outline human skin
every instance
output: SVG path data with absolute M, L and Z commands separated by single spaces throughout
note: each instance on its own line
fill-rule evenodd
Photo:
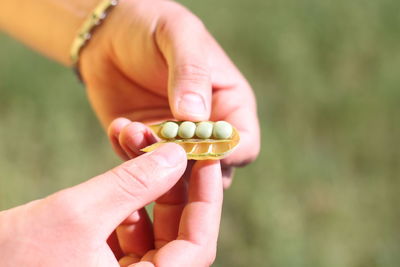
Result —
M 260 146 L 258 121 L 254 96 L 248 83 L 205 28 L 201 21 L 186 9 L 175 2 L 162 0 L 121 0 L 101 26 L 95 32 L 92 39 L 81 53 L 80 68 L 90 102 L 99 119 L 108 132 L 114 148 L 121 157 L 127 160 L 141 155 L 140 149 L 156 140 L 145 124 L 170 119 L 228 121 L 240 131 L 241 141 L 235 152 L 221 162 L 225 188 L 230 184 L 234 166 L 244 165 L 254 160 L 258 154 Z M 95 192 L 67 198 L 63 192 L 83 191 L 84 185 L 58 193 L 51 197 L 2 213 L 0 219 L 8 222 L 0 226 L 0 244 L 11 266 L 39 265 L 44 261 L 58 260 L 47 263 L 51 266 L 77 259 L 90 263 L 94 260 L 113 266 L 108 260 L 112 255 L 106 246 L 89 246 L 93 244 L 104 244 L 106 236 L 100 225 L 108 225 L 108 220 L 115 223 L 107 228 L 112 249 L 118 257 L 129 252 L 134 257 L 122 259 L 123 266 L 143 256 L 161 267 L 163 260 L 174 266 L 207 266 L 213 259 L 220 212 L 215 209 L 207 215 L 199 216 L 200 212 L 186 211 L 186 207 L 216 206 L 211 203 L 220 177 L 216 165 L 206 174 L 196 170 L 206 163 L 195 163 L 191 177 L 208 177 L 198 187 L 190 186 L 188 205 L 185 179 L 181 179 L 168 194 L 158 199 L 154 211 L 156 215 L 152 231 L 146 213 L 137 206 L 129 211 L 138 210 L 131 215 L 118 216 Z M 70 65 L 69 50 L 79 27 L 99 0 L 0 0 L 0 28 L 29 46 L 65 65 Z M 133 227 L 122 227 L 112 232 L 125 216 L 129 216 L 125 222 Z M 98 230 L 102 238 L 92 241 L 93 229 Z M 79 208 L 86 198 L 92 202 L 83 211 Z M 92 255 L 94 249 L 99 256 L 95 259 L 88 257 L 86 261 L 85 253 Z M 106 216 L 100 217 L 92 215 L 96 211 Z M 213 252 L 202 251 L 205 246 Z M 118 251 L 118 242 L 124 252 Z M 178 219 L 182 216 L 180 229 Z M 56 255 L 51 259 L 45 255 Z M 221 197 L 215 203 L 223 202 Z M 49 205 L 53 210 L 46 210 Z M 31 226 L 36 226 L 33 232 Z M 51 238 L 56 237 L 58 242 Z M 156 252 L 152 251 L 154 245 Z
M 255 159 L 259 151 L 259 129 L 253 92 L 247 82 L 206 29 L 200 20 L 179 4 L 169 1 L 123 1 L 119 9 L 114 11 L 82 54 L 81 69 L 93 107 L 105 125 L 117 117 L 124 117 L 134 122 L 153 123 L 171 119 L 196 121 L 207 120 L 217 121 L 222 120 L 228 121 L 239 130 L 241 138 L 240 146 L 231 155 L 222 161 L 225 187 L 229 186 L 232 176 L 232 167 L 245 165 Z M 131 146 L 135 143 L 121 137 L 120 133 L 124 127 L 130 127 L 130 132 L 138 137 L 143 132 L 141 127 L 135 131 L 127 124 L 123 127 L 118 123 L 114 123 L 109 130 L 110 136 L 116 150 L 125 159 L 135 156 L 129 151 L 139 151 L 144 146 Z M 154 139 L 143 136 L 143 145 Z M 93 62 L 99 62 L 98 67 L 93 68 Z M 98 56 L 104 54 L 104 59 Z
M 189 193 L 187 202 L 176 196 L 173 191 L 179 189 L 180 178 L 185 171 L 187 162 L 185 152 L 176 144 L 167 144 L 156 151 L 138 157 L 81 184 L 61 191 L 42 199 L 8 210 L 0 212 L 0 265 L 4 267 L 13 266 L 160 266 L 209 266 L 214 261 L 222 203 L 222 181 L 219 161 L 197 162 L 193 168 L 189 183 Z M 156 200 L 153 226 L 143 208 L 147 204 Z M 176 217 L 176 206 L 182 207 L 182 216 Z M 118 237 L 119 245 L 115 242 Z
M 228 121 L 240 131 L 241 141 L 237 149 L 228 157 L 222 160 L 222 165 L 225 188 L 230 185 L 234 166 L 242 166 L 254 160 L 258 155 L 260 146 L 259 127 L 254 96 L 249 84 L 206 29 L 201 21 L 183 6 L 173 1 L 159 0 L 121 0 L 104 22 L 96 31 L 88 44 L 81 53 L 80 68 L 91 104 L 103 126 L 108 129 L 111 122 L 120 117 L 146 124 L 171 119 L 196 121 L 207 120 L 217 121 L 222 120 Z M 25 43 L 56 60 L 66 65 L 70 64 L 68 55 L 70 46 L 80 25 L 99 0 L 25 0 L 13 1 L 1 0 L 0 27 Z M 133 144 L 129 139 L 121 138 L 120 133 L 123 129 L 119 123 L 113 123 L 109 131 L 115 149 L 124 160 L 135 156 L 124 148 L 129 147 L 129 151 L 140 151 L 142 146 L 128 147 Z M 141 139 L 149 141 L 155 140 L 142 135 Z M 144 132 L 136 131 L 137 136 Z

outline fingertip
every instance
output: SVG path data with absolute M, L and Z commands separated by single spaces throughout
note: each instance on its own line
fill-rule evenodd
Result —
M 119 135 L 123 128 L 131 122 L 129 119 L 120 117 L 122 118 L 118 118 L 112 121 L 108 128 L 108 135 L 111 139 L 111 137 L 116 137 L 118 140 Z
M 130 124 L 126 125 L 119 135 L 119 142 L 121 146 L 130 157 L 133 158 L 144 153 L 140 150 L 143 148 L 150 145 L 156 141 L 156 140 L 151 131 L 147 126 L 141 123 L 137 122 L 131 122 Z
M 185 150 L 179 145 L 171 142 L 170 143 L 166 143 L 161 146 L 156 150 L 149 154 L 149 156 L 153 157 L 158 159 L 159 163 L 163 165 L 168 167 L 172 166 L 176 166 L 184 164 L 186 168 L 187 162 L 187 158 Z
M 234 167 L 230 166 L 225 166 L 221 165 L 222 179 L 223 183 L 223 187 L 224 189 L 228 189 L 231 185 L 233 180 L 234 172 Z
M 124 127 L 121 133 L 122 135 L 123 133 L 124 137 L 131 135 L 134 135 L 140 133 L 144 133 L 147 129 L 147 127 L 143 124 L 139 122 L 130 122 L 129 124 Z
M 223 188 L 225 189 L 229 189 L 233 181 L 232 177 L 224 177 L 222 178 L 223 180 Z
M 173 153 L 175 153 L 177 154 L 181 157 L 185 157 L 186 159 L 186 153 L 182 146 L 181 146 L 177 144 L 172 142 L 169 142 L 164 144 L 160 147 L 164 150 L 169 150 Z
M 124 160 L 127 160 L 131 157 L 129 157 L 121 146 L 119 140 L 120 135 L 123 128 L 131 122 L 129 119 L 125 118 L 117 118 L 110 124 L 107 131 L 108 137 L 115 152 L 118 155 Z

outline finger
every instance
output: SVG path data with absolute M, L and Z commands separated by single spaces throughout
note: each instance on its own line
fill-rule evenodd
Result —
M 175 118 L 179 120 L 191 120 L 193 121 L 206 120 L 210 117 L 212 88 L 207 47 L 205 40 L 206 36 L 206 31 L 201 21 L 185 9 L 179 8 L 170 14 L 173 18 L 167 17 L 160 20 L 156 33 L 156 40 L 161 52 L 165 57 L 168 67 L 168 92 L 170 107 Z
M 233 180 L 234 172 L 234 167 L 225 165 L 221 165 L 222 176 L 223 186 L 224 189 L 228 189 L 231 185 Z
M 212 80 L 214 91 L 213 96 L 211 120 L 215 121 L 222 120 L 226 120 L 236 127 L 240 133 L 240 142 L 238 148 L 230 155 L 222 161 L 222 165 L 242 166 L 253 161 L 258 156 L 260 148 L 260 133 L 255 96 L 249 84 L 237 68 L 232 62 L 212 36 L 208 34 L 208 42 L 210 45 L 210 63 L 212 71 Z
M 151 250 L 146 253 L 142 258 L 141 261 L 150 262 L 152 262 L 155 255 L 156 255 L 157 251 L 158 250 L 153 249 L 155 250 Z
M 146 262 L 141 262 L 130 265 L 129 267 L 154 267 L 155 265 L 150 262 L 144 261 Z
M 188 240 L 196 244 L 204 244 L 213 243 L 217 239 L 219 227 L 220 216 L 222 205 L 222 186 L 221 169 L 219 161 L 200 161 L 195 164 L 192 170 L 192 175 L 189 186 L 189 201 L 182 215 L 179 235 L 178 239 Z
M 119 260 L 120 267 L 127 267 L 131 266 L 135 263 L 139 262 L 140 261 L 140 257 L 135 255 L 128 255 L 130 256 L 125 256 Z
M 183 212 L 181 219 L 178 240 L 169 243 L 160 249 L 153 260 L 156 266 L 164 261 L 174 262 L 175 266 L 209 266 L 215 259 L 216 248 L 222 205 L 223 191 L 220 165 L 218 161 L 200 161 L 195 164 L 193 169 L 189 187 L 189 201 Z
M 141 150 L 141 149 L 154 143 L 158 141 L 157 140 L 150 129 L 145 125 L 141 123 L 137 122 L 132 122 L 124 127 L 121 132 L 119 136 L 119 143 L 122 148 L 127 155 L 131 158 L 134 158 L 144 153 Z
M 115 231 L 114 230 L 107 240 L 107 243 L 114 255 L 116 259 L 120 259 L 124 254 L 120 247 L 117 235 Z
M 153 229 L 154 227 L 155 245 L 157 250 L 169 242 L 176 239 L 178 235 L 180 220 L 183 209 L 187 202 L 188 185 L 193 166 L 195 161 L 191 160 L 187 163 L 187 167 L 183 176 L 177 184 L 169 191 L 158 199 L 156 201 L 153 210 L 154 218 Z M 152 259 L 146 254 L 147 261 Z
M 179 225 L 180 220 L 183 209 L 187 201 L 187 185 L 186 180 L 182 178 L 172 189 L 158 199 L 156 201 L 153 209 L 154 219 L 154 232 L 155 248 L 157 249 L 163 246 L 169 242 L 176 239 L 178 235 Z
M 240 134 L 240 142 L 233 152 L 221 161 L 224 165 L 241 167 L 248 164 L 256 159 L 260 150 L 260 132 L 258 119 L 252 110 L 245 106 L 235 108 L 231 102 L 230 104 L 225 105 L 227 109 L 231 108 L 231 112 L 225 115 L 224 119 L 236 127 Z M 224 97 L 230 97 L 234 102 L 233 92 L 231 92 L 224 94 L 220 94 L 214 98 L 215 100 L 214 108 L 217 109 L 221 106 L 223 106 Z M 241 102 L 238 99 L 236 103 Z
M 229 88 L 227 88 L 216 90 L 213 96 L 213 104 L 211 120 L 215 121 L 224 120 L 232 124 L 240 132 L 240 142 L 233 152 L 227 157 L 222 160 L 222 165 L 233 166 L 243 166 L 255 160 L 259 153 L 260 147 L 260 132 L 255 101 L 252 94 L 247 92 L 250 90 L 246 84 L 239 83 Z M 229 102 L 225 100 L 229 98 Z
M 120 134 L 124 127 L 130 124 L 132 122 L 128 119 L 124 118 L 117 118 L 112 122 L 108 128 L 108 136 L 114 151 L 115 151 L 117 155 L 121 157 L 121 159 L 125 160 L 129 160 L 129 157 L 120 144 L 119 139 Z
M 164 194 L 175 185 L 184 172 L 187 162 L 185 151 L 178 145 L 171 143 L 161 146 L 159 149 L 126 162 L 119 166 L 82 184 L 55 194 L 49 203 L 53 203 L 56 209 L 60 209 L 65 210 L 63 214 L 66 221 L 71 221 L 80 226 L 82 231 L 95 231 L 97 236 L 107 238 L 116 227 L 126 218 L 132 213 Z
M 136 213 L 133 221 L 131 216 L 130 220 L 125 220 L 116 230 L 120 246 L 125 255 L 136 255 L 141 257 L 149 250 L 153 249 L 154 245 L 154 241 L 152 224 L 146 210 L 143 208 Z

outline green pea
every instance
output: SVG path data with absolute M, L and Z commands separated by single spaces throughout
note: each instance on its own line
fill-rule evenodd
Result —
M 179 127 L 177 123 L 171 122 L 165 122 L 167 123 L 163 124 L 161 131 L 161 135 L 165 138 L 170 139 L 174 138 L 177 136 Z
M 232 126 L 227 122 L 225 121 L 219 121 L 214 124 L 213 134 L 214 138 L 219 139 L 227 139 L 231 137 L 233 130 Z
M 201 122 L 197 124 L 196 131 L 196 136 L 202 139 L 207 139 L 211 137 L 213 130 L 213 123 L 209 122 Z
M 193 137 L 195 133 L 196 127 L 195 123 L 187 121 L 180 123 L 178 134 L 181 138 L 188 139 Z

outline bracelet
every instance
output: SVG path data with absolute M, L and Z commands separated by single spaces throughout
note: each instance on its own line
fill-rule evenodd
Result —
M 70 55 L 72 63 L 72 67 L 76 73 L 79 79 L 82 81 L 82 78 L 79 69 L 79 63 L 80 53 L 84 47 L 88 42 L 91 38 L 94 30 L 97 26 L 101 24 L 102 22 L 107 16 L 112 8 L 118 4 L 119 0 L 102 0 L 95 8 L 93 11 L 86 19 L 79 30 L 77 35 L 72 44 L 72 46 L 70 51 Z

